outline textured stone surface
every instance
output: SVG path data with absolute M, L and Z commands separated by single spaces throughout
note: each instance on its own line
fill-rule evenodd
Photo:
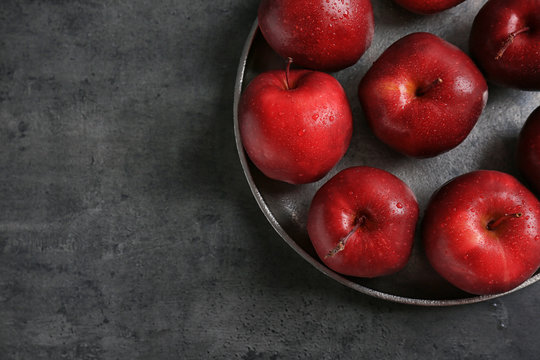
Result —
M 0 359 L 280 359 L 415 358 L 536 359 L 540 326 L 535 320 L 540 308 L 540 286 L 533 286 L 498 300 L 462 307 L 428 309 L 383 302 L 355 292 L 330 280 L 301 259 L 277 236 L 256 205 L 243 176 L 236 152 L 232 127 L 233 89 L 239 55 L 256 13 L 258 0 L 225 0 L 123 0 L 4 0 L 0 6 L 0 283 Z M 424 20 L 397 9 L 390 0 L 378 0 L 376 16 L 384 19 L 384 6 L 394 18 L 406 19 L 420 29 Z

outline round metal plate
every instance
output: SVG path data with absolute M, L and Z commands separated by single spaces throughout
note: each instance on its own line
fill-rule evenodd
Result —
M 514 162 L 517 137 L 526 118 L 540 102 L 540 93 L 519 91 L 490 85 L 490 100 L 478 123 L 465 141 L 456 148 L 435 158 L 419 160 L 405 157 L 392 151 L 375 138 L 365 120 L 356 95 L 358 83 L 373 62 L 389 45 L 406 34 L 416 31 L 429 31 L 451 42 L 466 51 L 470 25 L 482 2 L 465 2 L 462 6 L 434 16 L 422 17 L 410 14 L 385 1 L 373 3 L 376 23 L 375 35 L 372 45 L 356 65 L 333 74 L 346 90 L 354 116 L 354 132 L 350 147 L 344 158 L 326 177 L 315 183 L 303 185 L 292 185 L 272 180 L 264 176 L 250 161 L 243 148 L 239 134 L 237 108 L 241 93 L 250 80 L 263 71 L 284 68 L 286 62 L 271 50 L 262 36 L 255 21 L 245 44 L 238 69 L 234 93 L 234 127 L 237 149 L 246 178 L 254 196 L 265 216 L 280 236 L 304 259 L 324 274 L 342 284 L 362 293 L 378 298 L 401 303 L 428 306 L 447 306 L 473 303 L 495 298 L 529 286 L 540 279 L 538 272 L 520 286 L 506 293 L 486 296 L 476 296 L 460 291 L 441 278 L 430 266 L 424 255 L 420 239 L 420 221 L 412 254 L 408 264 L 404 269 L 393 275 L 372 279 L 355 278 L 340 275 L 325 266 L 316 255 L 306 231 L 306 219 L 311 199 L 319 187 L 339 171 L 350 166 L 364 165 L 377 167 L 387 170 L 404 180 L 416 194 L 422 214 L 432 193 L 444 183 L 455 176 L 477 169 L 490 169 L 508 172 L 520 178 Z

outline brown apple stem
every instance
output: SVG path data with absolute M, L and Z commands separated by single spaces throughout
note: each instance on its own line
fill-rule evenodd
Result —
M 329 257 L 332 257 L 343 250 L 344 250 L 346 244 L 349 238 L 365 223 L 366 217 L 367 216 L 363 215 L 357 219 L 355 224 L 354 226 L 349 233 L 338 242 L 338 244 L 325 255 L 325 259 Z
M 443 82 L 444 81 L 440 78 L 438 78 L 429 84 L 423 87 L 419 87 L 416 92 L 416 96 L 421 96 L 425 94 L 433 88 L 439 84 Z
M 495 220 L 491 220 L 487 225 L 487 229 L 490 230 L 494 230 L 502 223 L 507 220 L 511 218 L 518 218 L 522 216 L 522 214 L 520 213 L 514 213 L 510 214 L 506 214 L 502 216 Z
M 510 34 L 503 44 L 501 48 L 497 53 L 495 57 L 495 60 L 499 60 L 503 55 L 507 49 L 513 42 L 516 36 L 525 32 L 529 31 L 530 29 L 529 27 L 525 27 L 521 29 L 514 32 Z
M 289 77 L 290 67 L 293 61 L 294 60 L 290 57 L 288 57 L 287 62 L 285 74 L 286 78 L 286 89 L 289 90 L 290 88 Z

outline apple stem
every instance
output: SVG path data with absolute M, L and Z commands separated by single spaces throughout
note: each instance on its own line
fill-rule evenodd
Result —
M 355 225 L 348 234 L 339 241 L 338 244 L 325 255 L 325 259 L 329 257 L 332 257 L 343 250 L 344 250 L 346 244 L 349 238 L 365 223 L 366 217 L 367 216 L 363 215 L 361 217 L 356 220 L 356 224 Z
M 416 92 L 416 96 L 421 96 L 425 94 L 430 90 L 439 84 L 443 82 L 443 81 L 440 77 L 438 78 L 426 86 L 422 87 L 419 87 Z
M 501 48 L 497 53 L 495 59 L 495 60 L 499 60 L 503 55 L 507 49 L 513 42 L 516 36 L 522 33 L 529 31 L 530 29 L 529 27 L 525 27 L 521 29 L 514 32 L 510 34 L 503 44 Z
M 286 89 L 289 90 L 290 88 L 289 77 L 290 67 L 293 61 L 294 60 L 290 57 L 288 57 L 287 62 L 285 73 L 286 81 Z
M 491 220 L 487 225 L 487 229 L 490 230 L 494 230 L 503 222 L 511 218 L 518 218 L 522 216 L 522 214 L 520 213 L 513 213 L 511 214 L 506 214 L 502 216 L 495 220 Z

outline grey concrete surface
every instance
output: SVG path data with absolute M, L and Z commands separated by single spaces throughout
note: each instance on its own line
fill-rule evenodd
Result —
M 3 0 L 0 4 L 0 330 L 0 359 L 388 359 L 536 359 L 540 349 L 539 334 L 540 286 L 534 286 L 497 300 L 466 306 L 443 308 L 420 308 L 381 301 L 352 291 L 324 276 L 293 252 L 277 235 L 264 218 L 250 192 L 239 163 L 232 128 L 233 87 L 239 55 L 256 13 L 258 0 L 70 0 Z M 397 11 L 390 0 L 376 0 Z

